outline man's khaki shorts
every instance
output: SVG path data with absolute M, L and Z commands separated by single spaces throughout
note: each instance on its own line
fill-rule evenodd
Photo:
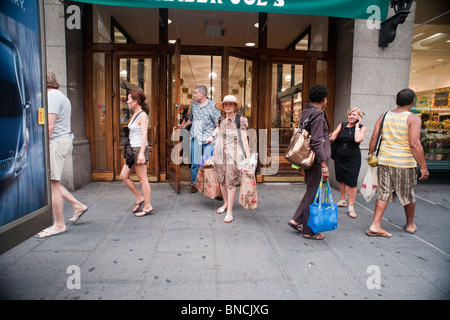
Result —
M 415 202 L 415 198 L 414 187 L 416 186 L 418 177 L 416 168 L 401 168 L 382 165 L 378 165 L 378 180 L 377 197 L 381 200 L 394 202 L 397 197 L 400 204 L 404 206 Z
M 63 172 L 65 160 L 71 155 L 73 147 L 71 136 L 66 138 L 58 138 L 50 140 L 49 147 L 50 158 L 51 180 L 60 181 Z

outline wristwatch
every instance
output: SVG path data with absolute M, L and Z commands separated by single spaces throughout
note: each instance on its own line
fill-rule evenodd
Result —
M 328 167 L 324 167 L 326 168 L 321 168 L 321 172 L 328 172 Z

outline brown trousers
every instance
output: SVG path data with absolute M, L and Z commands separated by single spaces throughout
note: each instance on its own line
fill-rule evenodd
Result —
M 306 235 L 312 236 L 315 234 L 312 230 L 308 225 L 309 216 L 310 216 L 309 206 L 314 200 L 315 195 L 320 183 L 322 175 L 321 171 L 321 167 L 319 163 L 314 162 L 313 166 L 309 169 L 305 171 L 306 191 L 292 219 L 292 220 L 303 225 L 303 234 Z

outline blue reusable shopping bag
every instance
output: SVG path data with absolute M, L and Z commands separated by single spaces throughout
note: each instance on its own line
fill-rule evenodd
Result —
M 321 180 L 313 202 L 309 207 L 310 211 L 310 216 L 308 222 L 308 226 L 312 229 L 314 233 L 335 230 L 337 227 L 337 222 L 338 206 L 333 201 L 330 187 L 328 181 L 326 183 L 324 189 L 324 199 L 322 202 L 322 180 Z

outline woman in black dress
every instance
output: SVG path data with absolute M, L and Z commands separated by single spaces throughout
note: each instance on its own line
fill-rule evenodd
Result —
M 360 109 L 356 108 L 350 108 L 347 113 L 348 123 L 340 123 L 334 132 L 330 134 L 330 141 L 336 141 L 337 145 L 336 152 L 334 155 L 336 180 L 339 182 L 341 200 L 337 203 L 339 207 L 348 207 L 348 213 L 351 218 L 356 218 L 356 214 L 354 208 L 354 204 L 357 192 L 357 185 L 358 177 L 361 165 L 361 153 L 359 145 L 364 139 L 366 131 L 366 127 L 361 124 L 362 118 L 362 113 Z M 348 193 L 348 205 L 346 200 Z

